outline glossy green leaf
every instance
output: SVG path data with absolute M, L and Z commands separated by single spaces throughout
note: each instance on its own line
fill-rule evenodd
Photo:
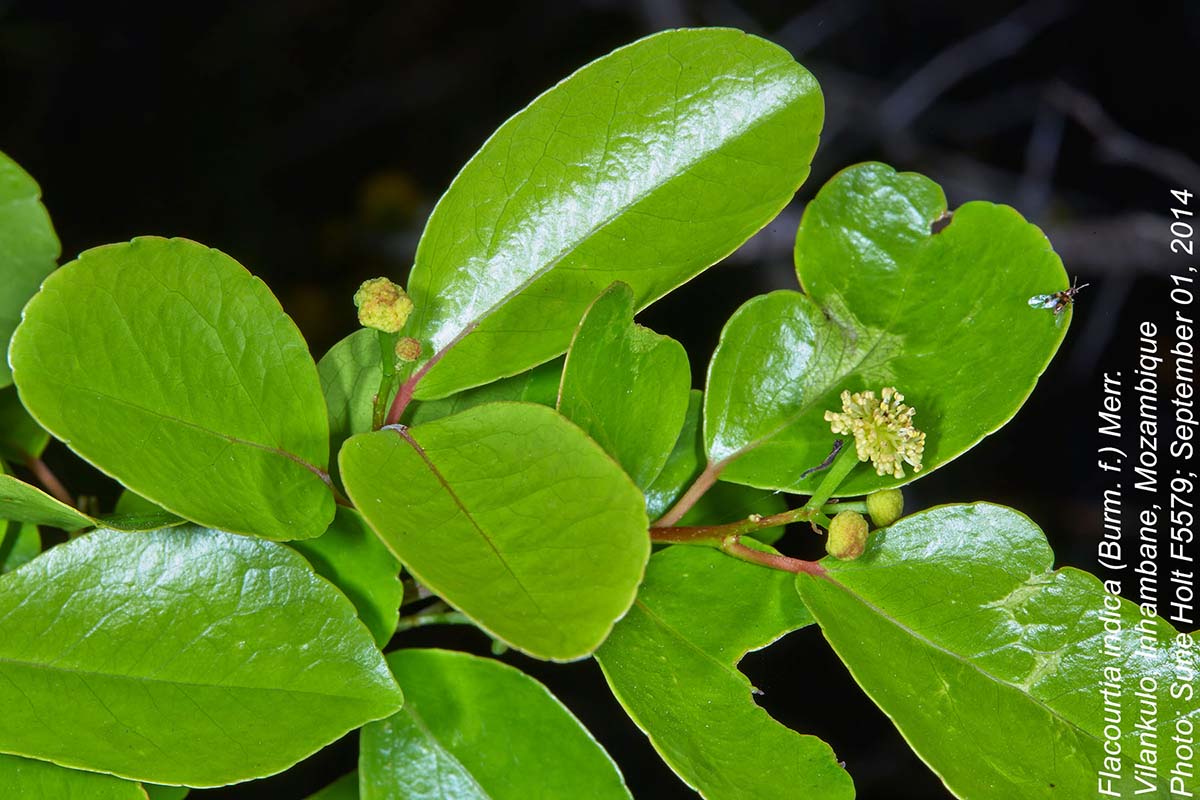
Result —
M 376 331 L 362 328 L 337 342 L 318 362 L 318 373 L 327 408 L 331 454 L 335 457 L 345 440 L 355 434 L 370 431 L 372 427 L 373 403 L 380 386 L 381 370 L 378 335 Z
M 40 457 L 49 442 L 49 434 L 40 427 L 32 418 L 21 403 L 15 388 L 9 387 L 0 390 L 0 458 L 16 464 L 24 464 L 32 458 Z
M 134 492 L 127 489 L 121 492 L 114 507 L 114 513 L 122 516 L 145 515 L 165 513 L 161 507 Z
M 1152 682 L 1157 709 L 1149 726 L 1161 744 L 1170 743 L 1179 717 L 1200 718 L 1196 703 L 1170 697 L 1170 687 L 1179 675 L 1200 670 L 1200 649 L 1191 637 L 1180 637 L 1162 618 L 1146 617 L 1146 630 L 1156 643 L 1150 652 L 1140 650 L 1140 607 L 1108 595 L 1096 577 L 1069 567 L 1053 571 L 1053 554 L 1038 527 L 1014 510 L 987 504 L 938 507 L 906 518 L 874 535 L 865 556 L 848 563 L 825 559 L 825 578 L 799 577 L 797 587 L 831 644 L 867 693 L 890 716 L 910 744 L 957 796 L 973 800 L 1096 797 L 1099 770 L 1105 769 L 1105 700 L 1106 667 L 1120 671 L 1125 720 L 1119 727 L 1122 752 L 1116 760 L 1123 778 L 1112 786 L 1130 798 L 1139 787 L 1132 770 L 1140 748 L 1138 723 L 1145 708 L 1132 693 Z M 1115 658 L 1105 654 L 1106 640 L 1117 650 Z M 1161 791 L 1141 796 L 1166 797 Z
M 40 489 L 25 483 L 10 475 L 0 474 L 0 519 L 23 522 L 38 525 L 47 525 L 69 531 L 73 531 L 95 525 L 95 520 L 45 493 Z
M 392 554 L 354 510 L 340 507 L 330 528 L 320 537 L 291 544 L 313 565 L 316 572 L 341 589 L 354 604 L 360 617 L 381 647 L 387 644 L 396 631 L 398 612 L 403 596 L 403 589 L 399 576 L 400 566 Z
M 563 359 L 558 358 L 516 375 L 462 391 L 445 398 L 413 402 L 405 418 L 412 426 L 442 418 L 485 403 L 506 401 L 535 403 L 553 407 L 557 402 L 563 367 Z
M 155 513 L 139 514 L 110 514 L 94 518 L 93 523 L 98 527 L 127 532 L 135 532 L 155 530 L 187 524 L 185 520 L 169 512 L 160 511 Z
M 10 350 L 14 376 L 23 401 L 36 420 L 84 458 L 163 508 L 211 527 L 275 539 L 308 538 L 322 533 L 334 515 L 334 499 L 319 473 L 326 466 L 328 449 L 327 421 L 316 372 L 303 338 L 266 287 L 229 256 L 187 240 L 150 238 L 92 249 L 54 273 L 28 306 Z
M 175 515 L 160 510 L 152 513 L 120 514 L 108 515 L 100 518 L 88 516 L 52 497 L 40 489 L 25 483 L 10 475 L 0 473 L 0 521 L 4 519 L 38 525 L 47 525 L 67 531 L 74 531 L 89 527 L 102 526 L 125 531 L 143 531 L 181 524 L 182 520 Z
M 673 771 L 708 800 L 756 800 L 789 797 L 835 800 L 854 797 L 853 783 L 827 744 L 813 736 L 798 734 L 775 721 L 751 699 L 752 686 L 736 666 L 746 652 L 765 647 L 787 633 L 813 621 L 794 593 L 791 575 L 733 559 L 709 548 L 673 546 L 653 555 L 636 603 L 595 655 L 616 697 Z
M 32 523 L 6 519 L 0 514 L 0 573 L 12 571 L 37 556 L 41 550 L 41 537 L 37 525 Z M 7 476 L 11 473 L 7 464 L 0 457 L 0 475 Z M 0 499 L 0 511 L 4 506 L 4 501 Z
M 728 255 L 779 212 L 807 176 L 823 119 L 823 101 L 816 80 L 781 47 L 730 28 L 665 31 L 628 45 L 580 69 L 505 123 L 466 165 L 436 207 L 419 244 L 408 288 L 416 307 L 405 333 L 421 340 L 427 357 L 448 351 L 417 388 L 418 398 L 439 397 L 527 369 L 564 351 L 587 306 L 616 279 L 631 285 L 640 309 Z
M 523 402 L 485 404 L 408 430 L 388 429 L 351 438 L 341 452 L 341 470 L 348 494 L 384 542 L 418 580 L 500 640 L 537 657 L 566 661 L 590 654 L 632 602 L 650 550 L 642 495 L 614 461 L 581 431 L 552 409 Z
M 184 524 L 185 520 L 167 511 L 136 493 L 126 489 L 118 497 L 113 513 L 104 515 L 95 520 L 97 526 L 125 531 L 142 531 Z
M 0 572 L 9 572 L 29 562 L 41 552 L 41 538 L 38 526 L 28 523 L 0 520 Z
M 402 697 L 373 641 L 349 602 L 292 550 L 279 544 L 187 526 L 137 534 L 100 530 L 53 548 L 0 581 L 0 613 L 5 633 L 0 643 L 0 751 L 154 783 L 213 786 L 265 776 L 284 769 L 365 722 L 395 713 Z
M 144 787 L 149 800 L 182 800 L 189 795 L 190 789 L 186 787 L 166 786 L 147 784 Z
M 682 427 L 687 408 L 691 374 L 685 349 L 676 341 L 634 324 L 634 294 L 628 284 L 616 283 L 601 294 L 589 308 L 574 337 L 566 359 L 557 409 L 578 425 L 620 463 L 632 480 L 641 488 L 647 487 L 661 471 Z
M 0 786 L 6 799 L 17 800 L 147 800 L 147 792 L 136 783 L 123 780 L 111 776 L 68 769 L 48 762 L 7 755 L 0 755 Z
M 708 458 L 725 480 L 768 488 L 809 493 L 822 475 L 799 476 L 825 459 L 834 438 L 823 412 L 842 409 L 838 393 L 895 386 L 917 411 L 915 425 L 927 434 L 922 476 L 959 455 L 1008 421 L 1023 403 L 1064 337 L 1068 323 L 1027 304 L 1030 297 L 1067 288 L 1067 275 L 1044 235 L 1011 208 L 980 202 L 966 203 L 937 234 L 930 228 L 947 210 L 941 188 L 919 174 L 898 173 L 883 164 L 864 164 L 844 170 L 827 183 L 806 210 L 796 243 L 797 272 L 808 295 L 783 290 L 750 300 L 728 322 L 709 368 L 704 425 Z M 898 485 L 914 478 L 880 477 L 867 466 L 856 468 L 837 494 L 847 496 Z
M 0 354 L 7 352 L 9 341 L 20 320 L 21 310 L 37 290 L 43 279 L 55 269 L 61 248 L 47 212 L 40 200 L 40 189 L 34 180 L 9 157 L 0 152 Z M 0 355 L 0 387 L 10 386 L 12 378 L 8 360 Z
M 656 520 L 669 510 L 701 473 L 705 462 L 701 417 L 704 393 L 692 389 L 682 430 L 662 471 L 645 492 L 649 519 Z M 767 516 L 785 511 L 788 505 L 782 495 L 742 485 L 717 481 L 676 524 L 683 525 L 722 524 L 747 518 L 753 514 Z M 785 532 L 784 526 L 757 531 L 751 536 L 768 544 L 776 542 Z
M 305 800 L 360 800 L 359 776 L 357 771 L 346 774 L 328 786 L 309 796 Z
M 397 678 L 407 689 L 406 705 L 397 715 L 364 727 L 360 741 L 361 799 L 366 800 L 532 800 L 631 798 L 617 767 L 572 714 L 540 682 L 498 661 L 452 651 L 409 649 L 388 654 L 388 662 Z

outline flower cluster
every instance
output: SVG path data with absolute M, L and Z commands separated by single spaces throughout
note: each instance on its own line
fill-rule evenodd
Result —
M 404 326 L 413 309 L 413 303 L 402 287 L 385 278 L 381 277 L 364 281 L 353 297 L 353 301 L 358 310 L 359 321 L 362 326 L 382 331 L 386 333 L 398 333 Z
M 892 475 L 897 478 L 905 477 L 903 463 L 909 464 L 915 472 L 920 472 L 926 434 L 914 428 L 911 421 L 916 411 L 903 403 L 904 396 L 891 387 L 884 387 L 881 400 L 871 390 L 852 394 L 845 390 L 841 395 L 843 413 L 826 411 L 824 418 L 831 423 L 833 434 L 845 433 L 854 435 L 858 459 L 863 462 L 870 460 L 878 475 Z

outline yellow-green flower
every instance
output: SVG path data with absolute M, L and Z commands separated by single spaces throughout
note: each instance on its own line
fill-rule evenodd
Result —
M 864 462 L 870 460 L 878 475 L 892 475 L 897 478 L 905 477 L 903 463 L 909 464 L 915 472 L 920 472 L 926 434 L 913 427 L 912 422 L 915 410 L 903 403 L 904 396 L 891 387 L 884 387 L 881 400 L 872 390 L 851 394 L 848 390 L 841 393 L 843 412 L 825 411 L 824 419 L 830 422 L 833 434 L 853 434 L 859 460 Z
M 389 333 L 398 333 L 403 327 L 413 309 L 413 303 L 402 287 L 385 278 L 381 277 L 364 281 L 353 297 L 361 326 Z

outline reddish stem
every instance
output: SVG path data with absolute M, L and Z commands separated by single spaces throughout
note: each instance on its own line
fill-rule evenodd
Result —
M 746 546 L 739 541 L 740 536 L 733 536 L 721 545 L 722 551 L 730 555 L 746 561 L 779 570 L 795 573 L 804 573 L 817 577 L 823 577 L 827 574 L 825 568 L 818 562 L 797 559 L 777 554 L 769 553 Z
M 653 528 L 663 528 L 671 526 L 678 522 L 701 498 L 716 482 L 724 465 L 721 461 L 715 464 L 710 463 L 681 497 L 660 519 L 653 523 Z
M 418 383 L 451 349 L 477 327 L 478 323 L 474 322 L 468 325 L 440 350 L 427 361 L 402 384 L 393 401 L 385 420 L 385 425 L 393 425 L 398 424 L 405 410 L 412 399 Z
M 744 520 L 718 525 L 659 527 L 652 527 L 650 531 L 651 539 L 656 542 L 672 543 L 710 544 L 717 546 L 728 538 L 806 520 L 811 520 L 818 512 L 805 508 L 789 510 L 765 517 L 756 515 Z
M 721 550 L 731 556 L 766 567 L 794 573 L 802 572 L 819 577 L 825 575 L 825 570 L 818 562 L 806 561 L 755 549 L 741 543 L 741 537 L 745 534 L 799 521 L 810 520 L 819 512 L 805 508 L 799 508 L 764 517 L 754 516 L 742 521 L 720 525 L 661 527 L 651 527 L 650 534 L 652 541 L 662 543 L 710 546 Z
M 38 481 L 51 495 L 68 506 L 75 507 L 75 502 L 68 490 L 46 464 L 42 459 L 31 455 L 26 460 L 26 465 Z

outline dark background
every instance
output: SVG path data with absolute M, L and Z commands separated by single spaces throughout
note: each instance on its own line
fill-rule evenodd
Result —
M 639 320 L 687 345 L 699 384 L 722 322 L 746 299 L 771 288 L 796 286 L 789 250 L 803 204 L 830 175 L 850 163 L 875 158 L 925 173 L 945 186 L 952 207 L 973 198 L 1009 203 L 1045 229 L 1071 273 L 1086 284 L 1068 340 L 1023 411 L 1004 430 L 908 490 L 909 508 L 980 499 L 1014 505 L 1045 527 L 1061 562 L 1093 570 L 1101 477 L 1093 465 L 1101 372 L 1127 365 L 1137 321 L 1166 313 L 1165 270 L 1178 266 L 1166 249 L 1169 188 L 1200 190 L 1196 77 L 1200 4 L 861 2 L 772 3 L 747 0 L 596 0 L 539 4 L 426 2 L 160 3 L 0 2 L 0 147 L 38 178 L 69 259 L 86 248 L 143 234 L 187 236 L 228 252 L 272 285 L 319 355 L 356 325 L 350 296 L 360 280 L 380 274 L 403 280 L 428 210 L 463 163 L 504 119 L 577 67 L 647 33 L 681 25 L 730 25 L 765 36 L 790 49 L 820 80 L 829 115 L 812 176 L 787 211 L 744 249 L 644 313 Z M 758 699 L 781 723 L 824 737 L 847 763 L 863 798 L 940 798 L 949 796 L 810 628 L 746 658 L 742 666 L 765 694 Z M 555 667 L 510 654 L 504 657 L 547 683 L 612 752 L 638 798 L 694 797 L 670 772 L 609 695 L 594 662 Z M 354 767 L 353 735 L 283 775 L 258 783 L 193 794 L 204 798 L 299 798 Z M 442 628 L 406 633 L 395 644 L 455 646 L 486 654 L 489 642 L 474 631 Z M 53 448 L 46 457 L 78 491 L 110 497 L 113 488 L 73 468 L 65 450 Z M 808 543 L 794 533 L 781 545 L 802 554 Z

